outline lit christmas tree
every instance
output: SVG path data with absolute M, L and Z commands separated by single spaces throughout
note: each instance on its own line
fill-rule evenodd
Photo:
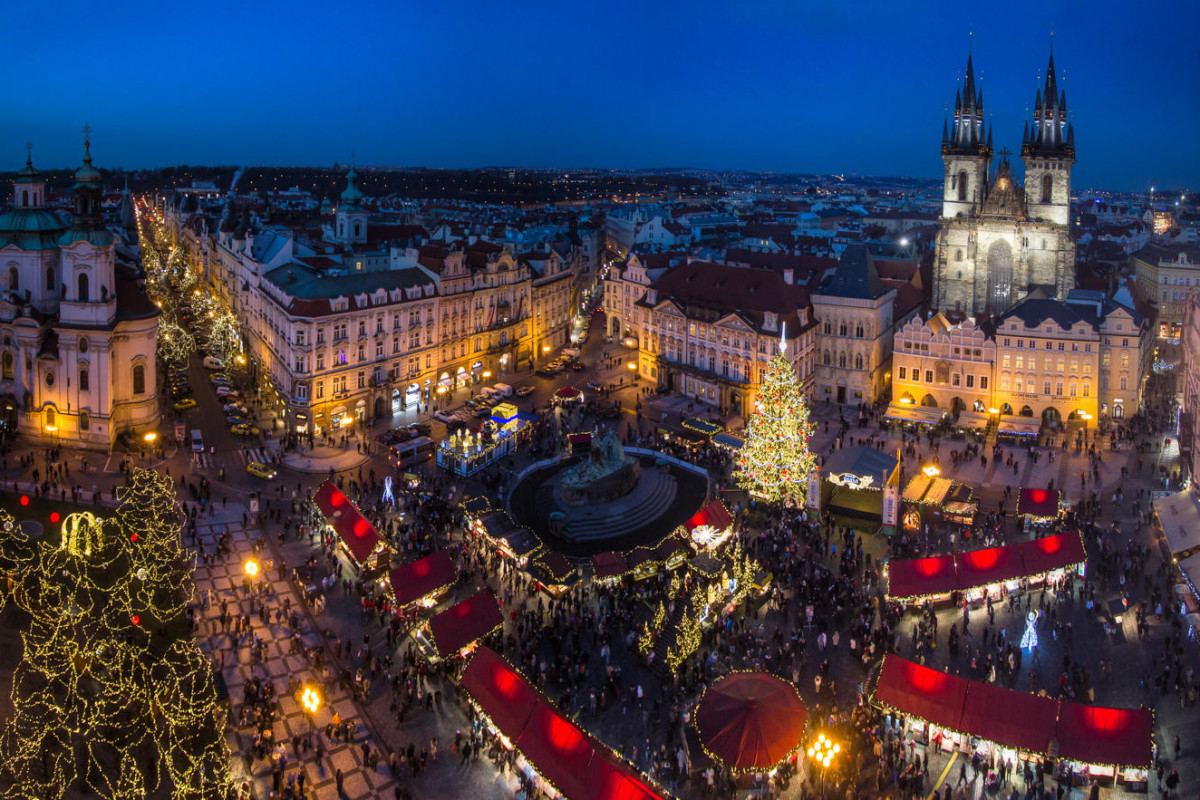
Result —
M 1027 623 L 1020 642 L 1020 647 L 1025 650 L 1031 650 L 1038 646 L 1038 636 L 1036 626 L 1038 615 L 1036 611 L 1030 611 L 1027 615 Z
M 816 461 L 808 446 L 808 441 L 813 429 L 806 400 L 800 391 L 794 368 L 784 355 L 785 343 L 781 335 L 780 351 L 772 358 L 758 394 L 755 409 L 749 420 L 746 441 L 738 460 L 737 477 L 739 484 L 753 494 L 770 502 L 791 500 L 800 505 L 804 504 L 809 476 L 816 470 Z

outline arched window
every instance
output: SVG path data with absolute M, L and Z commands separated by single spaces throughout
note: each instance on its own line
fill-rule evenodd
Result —
M 832 333 L 832 327 L 831 322 L 827 320 L 824 324 L 824 333 L 828 335 Z
M 361 236 L 361 222 L 357 221 L 354 224 L 354 236 L 357 237 Z
M 22 190 L 22 201 L 21 206 L 26 207 L 29 205 L 28 190 Z
M 135 364 L 132 371 L 133 393 L 136 395 L 145 394 L 145 367 L 141 364 Z
M 863 326 L 860 322 L 856 328 L 856 338 L 864 338 L 864 330 Z
M 78 387 L 81 392 L 89 391 L 90 387 L 89 375 L 89 371 L 86 367 L 79 370 L 78 381 Z
M 339 237 L 344 236 L 345 229 L 344 226 L 344 222 L 339 221 L 338 226 L 338 233 Z
M 861 371 L 863 368 L 863 359 L 861 354 L 856 354 L 855 359 L 855 369 Z
M 77 298 L 79 302 L 88 302 L 89 298 L 89 287 L 88 276 L 85 272 L 78 275 L 77 283 L 78 285 Z
M 12 380 L 14 377 L 14 358 L 11 351 L 5 350 L 0 358 L 0 369 L 2 369 L 2 377 L 6 380 Z
M 831 355 L 829 350 L 825 350 L 823 354 L 823 362 L 825 366 L 831 365 Z M 11 362 L 11 355 L 6 353 L 9 357 Z
M 1053 184 L 1051 175 L 1043 175 L 1042 181 L 1041 200 L 1042 203 L 1050 203 L 1052 196 L 1052 188 Z
M 846 368 L 846 354 L 842 352 L 839 356 L 839 368 Z
M 963 202 L 967 201 L 967 172 L 964 170 L 958 174 L 958 201 Z
M 56 415 L 53 407 L 47 407 L 45 411 L 45 424 L 47 429 L 53 429 L 56 425 Z
M 9 271 L 9 290 L 15 292 L 19 290 L 19 274 L 18 269 L 14 266 L 10 266 Z
M 56 285 L 55 278 L 55 271 L 53 267 L 48 267 L 46 271 L 46 291 L 53 291 Z
M 846 322 L 840 322 L 840 336 L 846 337 L 848 329 Z
M 80 411 L 79 416 L 79 429 L 85 431 L 90 428 L 90 414 L 86 411 Z

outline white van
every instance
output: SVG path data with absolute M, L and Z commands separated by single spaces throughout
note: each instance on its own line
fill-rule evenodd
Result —
M 504 383 L 497 383 L 493 388 L 502 398 L 507 398 L 512 396 L 514 391 L 512 386 Z
M 576 348 L 564 348 L 561 352 L 561 356 L 569 358 L 578 358 L 580 355 L 580 350 Z
M 204 446 L 200 429 L 192 429 L 190 435 L 191 435 L 192 451 L 198 453 L 204 451 Z
M 212 356 L 205 356 L 202 362 L 204 367 L 210 370 L 218 370 L 223 369 L 223 365 L 220 360 Z
M 499 396 L 502 396 L 498 390 L 491 387 L 484 386 L 480 388 L 479 393 L 485 397 L 489 401 Z

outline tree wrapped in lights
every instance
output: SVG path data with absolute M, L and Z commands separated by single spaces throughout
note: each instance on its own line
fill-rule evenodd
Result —
M 808 442 L 813 430 L 807 402 L 800 390 L 794 369 L 783 353 L 785 345 L 781 338 L 780 350 L 771 360 L 757 397 L 755 409 L 749 420 L 746 440 L 737 462 L 737 480 L 742 487 L 768 502 L 791 501 L 802 506 L 807 493 L 807 481 L 816 468 L 815 456 L 810 452 Z
M 0 733 L 0 796 L 54 800 L 83 785 L 107 800 L 131 800 L 168 792 L 172 798 L 202 799 L 223 796 L 230 783 L 224 715 L 217 701 L 210 664 L 185 632 L 169 633 L 169 626 L 178 626 L 193 589 L 180 533 L 182 519 L 170 480 L 153 472 L 134 470 L 115 518 L 104 521 L 84 512 L 66 518 L 58 543 L 47 536 L 0 566 L 14 569 L 14 599 L 30 616 L 22 635 L 23 656 L 13 673 L 13 714 Z M 0 511 L 0 537 L 13 519 Z
M 217 313 L 213 319 L 206 338 L 206 350 L 209 354 L 227 364 L 231 362 L 234 356 L 241 352 L 241 339 L 237 329 L 237 318 L 229 312 L 222 311 Z
M 195 338 L 172 320 L 162 320 L 158 327 L 158 356 L 169 366 L 185 365 L 196 350 Z

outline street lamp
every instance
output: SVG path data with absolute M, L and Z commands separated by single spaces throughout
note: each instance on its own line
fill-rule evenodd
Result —
M 245 563 L 243 568 L 246 576 L 251 579 L 257 576 L 259 572 L 259 565 L 254 559 L 248 559 Z
M 808 758 L 821 767 L 822 773 L 822 792 L 824 792 L 826 774 L 836 755 L 840 753 L 840 745 L 822 733 L 807 751 Z
M 940 475 L 940 469 L 936 466 L 931 464 L 924 467 L 922 471 L 927 477 L 933 478 Z
M 144 441 L 148 444 L 153 444 L 157 438 L 157 434 L 154 432 L 148 432 L 143 437 Z
M 301 703 L 305 710 L 312 714 L 318 710 L 321 704 L 321 699 L 317 691 L 311 686 L 306 686 L 300 696 Z
M 1083 446 L 1087 448 L 1087 441 L 1088 421 L 1094 417 L 1089 413 L 1081 410 L 1076 413 L 1084 422 L 1083 435 Z

